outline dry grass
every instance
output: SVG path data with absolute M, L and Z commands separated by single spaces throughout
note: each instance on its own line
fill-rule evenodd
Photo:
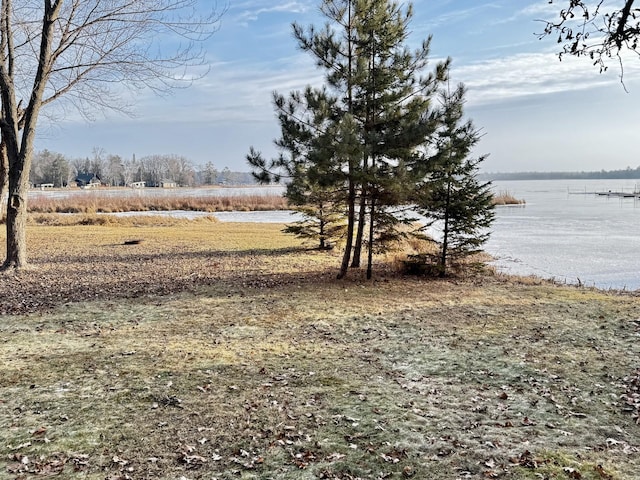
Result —
M 185 222 L 180 225 L 29 226 L 32 270 L 0 277 L 2 320 L 0 330 L 0 478 L 36 478 L 58 473 L 58 478 L 111 479 L 381 479 L 386 478 L 633 479 L 640 468 L 639 447 L 640 429 L 625 403 L 626 377 L 638 367 L 639 304 L 635 296 L 547 284 L 527 285 L 499 277 L 434 281 L 383 275 L 367 283 L 358 274 L 343 282 L 334 278 L 339 253 L 306 252 L 294 239 L 278 233 L 281 226 Z M 145 240 L 137 245 L 122 245 L 133 238 Z
M 192 196 L 180 195 L 179 191 L 167 191 L 165 196 L 156 196 L 138 195 L 134 192 L 124 192 L 120 195 L 107 196 L 97 192 L 89 192 L 85 195 L 79 196 L 71 196 L 63 198 L 37 197 L 29 200 L 29 211 L 33 213 L 84 213 L 88 214 L 125 212 L 130 211 L 158 211 L 179 210 L 213 212 L 222 211 L 247 211 L 280 210 L 289 208 L 286 199 L 281 195 L 240 195 L 218 196 Z
M 525 200 L 517 198 L 507 191 L 503 191 L 493 196 L 493 201 L 494 205 L 522 205 L 526 203 Z
M 209 216 L 199 217 L 192 220 L 186 220 L 182 218 L 165 215 L 151 216 L 142 214 L 129 216 L 118 216 L 106 214 L 78 214 L 62 215 L 54 213 L 37 213 L 35 214 L 29 214 L 27 222 L 30 225 L 57 226 L 103 226 L 120 227 L 134 226 L 138 227 L 143 226 L 155 226 L 157 227 L 193 225 L 205 223 L 215 223 L 219 220 L 213 215 Z

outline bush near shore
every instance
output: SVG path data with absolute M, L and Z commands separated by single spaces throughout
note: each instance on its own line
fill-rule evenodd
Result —
M 500 206 L 509 205 L 522 205 L 526 203 L 525 200 L 517 198 L 508 191 L 503 191 L 493 196 L 493 201 L 494 205 Z
M 184 222 L 177 224 L 55 226 L 28 225 L 30 269 L 0 276 L 0 478 L 51 476 L 96 480 L 126 478 L 384 479 L 532 478 L 632 479 L 640 469 L 638 410 L 640 307 L 637 296 L 500 276 L 479 276 L 434 280 L 401 276 L 379 264 L 380 275 L 372 282 L 352 271 L 348 280 L 335 280 L 337 252 L 306 251 L 295 238 L 280 233 L 281 225 Z

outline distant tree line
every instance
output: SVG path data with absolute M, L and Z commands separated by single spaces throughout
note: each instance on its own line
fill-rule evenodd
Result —
M 60 153 L 44 150 L 35 153 L 32 160 L 29 179 L 32 185 L 50 184 L 56 187 L 65 187 L 73 185 L 76 177 L 81 174 L 92 174 L 97 176 L 105 186 L 127 186 L 134 182 L 145 182 L 149 187 L 160 186 L 162 182 L 175 182 L 176 186 L 189 187 L 206 185 L 249 184 L 256 183 L 250 172 L 232 172 L 227 166 L 219 171 L 211 161 L 203 165 L 196 165 L 185 157 L 173 154 L 163 154 L 126 158 L 114 154 L 110 154 L 99 148 L 95 148 L 90 156 L 82 158 L 70 158 Z
M 479 177 L 485 180 L 542 180 L 565 179 L 640 179 L 640 166 L 634 169 L 630 168 L 615 170 L 586 171 L 574 172 L 569 171 L 565 172 L 523 172 L 493 173 L 482 173 Z

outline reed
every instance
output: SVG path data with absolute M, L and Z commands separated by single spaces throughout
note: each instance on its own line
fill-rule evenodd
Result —
M 131 211 L 160 211 L 179 210 L 213 212 L 224 211 L 253 211 L 282 210 L 288 208 L 287 200 L 280 195 L 273 194 L 263 195 L 195 196 L 177 195 L 163 197 L 126 195 L 110 196 L 102 195 L 80 196 L 71 196 L 63 198 L 36 197 L 30 200 L 28 210 L 32 213 L 113 213 Z
M 514 196 L 508 191 L 502 191 L 493 196 L 493 201 L 494 205 L 523 205 L 526 203 L 524 199 L 519 199 Z

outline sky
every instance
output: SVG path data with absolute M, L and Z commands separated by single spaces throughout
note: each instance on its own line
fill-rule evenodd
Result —
M 431 34 L 432 65 L 448 57 L 452 60 L 451 82 L 464 83 L 467 88 L 466 115 L 483 134 L 474 154 L 488 156 L 480 168 L 485 172 L 609 170 L 640 167 L 637 143 L 638 113 L 640 109 L 640 58 L 631 56 L 624 61 L 624 87 L 620 80 L 620 67 L 615 63 L 603 74 L 586 59 L 557 58 L 558 45 L 553 37 L 540 40 L 536 34 L 543 30 L 541 19 L 553 19 L 566 1 L 560 0 L 549 6 L 548 0 L 415 0 L 408 44 L 417 46 Z M 323 72 L 317 69 L 309 55 L 299 50 L 291 32 L 291 24 L 323 26 L 326 20 L 319 13 L 320 0 L 228 0 L 218 31 L 204 44 L 208 73 L 187 88 L 173 91 L 171 95 L 158 96 L 149 91 L 135 95 L 131 116 L 113 112 L 89 122 L 73 113 L 50 120 L 45 114 L 40 121 L 36 150 L 48 149 L 71 158 L 90 157 L 95 149 L 127 158 L 159 154 L 178 154 L 200 166 L 210 161 L 220 170 L 249 171 L 245 158 L 251 145 L 269 158 L 277 153 L 273 143 L 280 133 L 271 101 L 273 90 L 284 94 L 323 82 Z M 211 5 L 214 0 L 199 0 L 204 8 Z

